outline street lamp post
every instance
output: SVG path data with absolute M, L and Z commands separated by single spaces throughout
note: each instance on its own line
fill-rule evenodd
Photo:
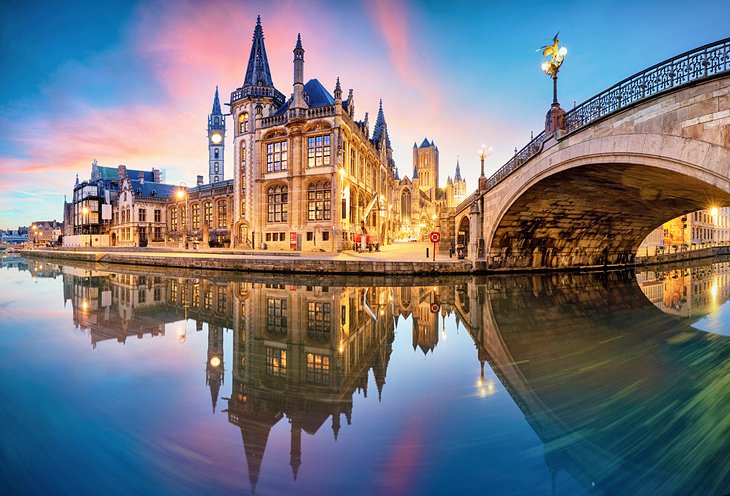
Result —
M 550 60 L 542 62 L 541 68 L 545 74 L 552 78 L 553 82 L 553 99 L 550 110 L 547 112 L 545 130 L 546 134 L 553 133 L 560 129 L 564 129 L 565 111 L 561 108 L 557 98 L 557 84 L 558 74 L 567 52 L 567 47 L 559 47 L 558 32 L 553 39 L 553 45 L 544 46 L 541 48 L 543 56 L 549 56 Z
M 485 175 L 485 159 L 490 156 L 493 150 L 492 146 L 488 147 L 483 143 L 478 151 L 478 154 L 480 158 L 481 166 L 481 172 L 479 180 L 479 191 L 485 191 L 487 184 L 487 179 Z

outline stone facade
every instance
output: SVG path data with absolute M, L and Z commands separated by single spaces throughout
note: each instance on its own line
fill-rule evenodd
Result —
M 288 101 L 274 86 L 268 64 L 260 19 L 255 27 L 251 53 L 243 85 L 231 94 L 231 112 L 234 122 L 234 218 L 235 246 L 281 250 L 338 251 L 352 247 L 360 235 L 367 234 L 373 243 L 387 243 L 392 239 L 393 213 L 394 163 L 385 121 L 381 106 L 371 139 L 368 115 L 361 121 L 355 119 L 355 101 L 352 89 L 344 100 L 338 78 L 332 96 L 316 78 L 304 83 L 304 49 L 299 38 L 294 49 L 294 80 L 292 96 Z

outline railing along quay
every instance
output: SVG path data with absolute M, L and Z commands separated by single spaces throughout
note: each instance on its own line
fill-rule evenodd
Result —
M 571 133 L 636 104 L 680 87 L 716 77 L 730 72 L 730 37 L 689 51 L 664 61 L 625 79 L 582 103 L 566 113 L 564 134 Z M 537 136 L 488 179 L 486 191 L 491 190 L 525 163 L 540 152 L 547 138 L 544 132 Z M 457 207 L 457 211 L 462 211 L 466 204 L 479 196 L 478 190 Z

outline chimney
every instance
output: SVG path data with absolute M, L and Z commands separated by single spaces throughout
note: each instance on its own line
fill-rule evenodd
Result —
M 202 175 L 198 175 L 197 178 L 197 186 L 202 186 L 203 184 L 203 177 Z
M 145 172 L 139 171 L 138 177 L 139 181 L 140 184 L 144 184 L 144 173 Z
M 120 164 L 118 167 L 118 180 L 120 185 L 127 174 L 126 173 L 126 166 Z
M 153 177 L 153 181 L 156 183 L 160 183 L 161 181 L 161 177 L 160 170 L 159 170 L 155 168 L 152 169 Z

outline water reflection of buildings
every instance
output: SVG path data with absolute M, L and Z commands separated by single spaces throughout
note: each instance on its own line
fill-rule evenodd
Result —
M 691 318 L 703 316 L 715 310 L 721 305 L 730 299 L 730 262 L 715 263 L 715 264 L 682 269 L 637 273 L 637 279 L 642 291 L 650 301 L 666 313 Z
M 425 354 L 435 349 L 439 339 L 439 318 L 451 312 L 449 292 L 436 287 L 357 287 L 299 286 L 282 283 L 233 282 L 180 277 L 174 278 L 151 275 L 142 271 L 122 273 L 66 266 L 63 270 L 64 298 L 72 303 L 74 324 L 89 334 L 92 346 L 108 339 L 124 343 L 129 337 L 164 336 L 166 324 L 194 319 L 197 332 L 207 323 L 208 339 L 205 375 L 214 413 L 225 378 L 224 338 L 226 329 L 233 329 L 233 356 L 230 361 L 232 383 L 226 411 L 229 421 L 241 430 L 251 488 L 255 489 L 270 432 L 285 417 L 291 426 L 290 466 L 295 479 L 302 462 L 302 432 L 314 436 L 327 422 L 336 441 L 343 423 L 351 424 L 354 394 L 368 396 L 368 376 L 372 372 L 379 400 L 383 392 L 396 326 L 400 318 L 412 317 L 412 344 Z M 176 336 L 181 343 L 186 340 L 186 327 Z
M 302 452 L 302 434 L 315 435 L 326 425 L 335 440 L 343 427 L 352 421 L 354 394 L 367 395 L 371 370 L 379 398 L 383 394 L 397 323 L 410 316 L 412 346 L 427 354 L 439 345 L 439 320 L 452 313 L 473 339 L 481 367 L 480 394 L 489 394 L 483 367 L 488 363 L 545 446 L 545 463 L 554 476 L 564 470 L 589 491 L 598 494 L 683 494 L 699 488 L 704 495 L 728 482 L 728 470 L 708 471 L 707 467 L 726 467 L 729 460 L 725 419 L 730 409 L 726 393 L 728 339 L 693 330 L 684 320 L 661 312 L 646 301 L 638 287 L 655 303 L 672 305 L 669 295 L 678 295 L 685 311 L 694 315 L 728 298 L 728 264 L 705 269 L 641 276 L 639 287 L 625 274 L 562 274 L 471 279 L 434 287 L 372 287 L 296 286 L 279 279 L 263 282 L 212 280 L 188 277 L 162 278 L 144 274 L 115 274 L 64 268 L 64 279 L 76 322 L 90 330 L 93 345 L 102 340 L 164 333 L 164 323 L 195 319 L 199 331 L 207 323 L 208 337 L 205 377 L 215 412 L 227 372 L 232 380 L 225 410 L 229 422 L 240 429 L 251 488 L 255 490 L 272 428 L 287 420 L 290 434 L 289 462 L 294 479 L 306 460 Z M 233 337 L 233 356 L 227 359 L 223 353 L 226 336 Z

